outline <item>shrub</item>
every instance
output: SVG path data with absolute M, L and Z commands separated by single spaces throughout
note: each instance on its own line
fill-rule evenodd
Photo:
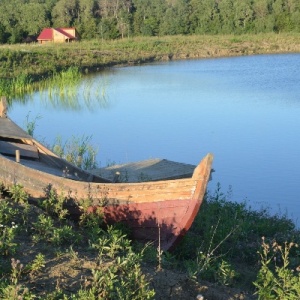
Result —
M 16 252 L 17 245 L 14 241 L 17 229 L 17 224 L 16 226 L 14 222 L 12 222 L 11 226 L 0 224 L 0 255 L 5 256 L 13 254 Z
M 300 299 L 300 264 L 294 269 L 291 265 L 290 256 L 291 252 L 294 248 L 298 248 L 298 245 L 292 242 L 285 242 L 283 246 L 278 244 L 277 242 L 267 243 L 263 237 L 261 249 L 259 252 L 261 267 L 257 276 L 257 278 L 254 284 L 256 288 L 256 294 L 258 295 L 258 299 L 266 300 L 270 299 L 291 300 L 295 300 Z

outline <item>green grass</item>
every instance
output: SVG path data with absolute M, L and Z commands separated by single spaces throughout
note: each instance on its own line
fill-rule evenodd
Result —
M 149 286 L 141 269 L 142 253 L 134 252 L 130 241 L 123 232 L 114 227 L 109 227 L 105 230 L 99 227 L 101 215 L 94 216 L 90 214 L 84 215 L 84 222 L 76 223 L 66 218 L 66 214 L 62 215 L 64 199 L 60 198 L 56 193 L 48 193 L 48 198 L 40 201 L 39 208 L 28 204 L 20 185 L 11 188 L 7 193 L 8 197 L 2 197 L 0 204 L 0 299 L 14 300 L 19 299 L 139 299 L 153 299 L 155 293 Z M 77 285 L 72 292 L 58 287 L 57 284 L 64 284 L 65 279 L 61 279 L 67 274 L 67 278 L 72 278 L 70 271 L 75 272 L 84 266 L 79 274 L 86 277 L 86 281 L 82 281 L 80 277 L 70 281 L 70 285 Z M 37 293 L 35 288 L 39 286 L 39 277 L 43 278 L 45 289 Z M 55 287 L 53 278 L 58 277 Z M 55 272 L 55 264 L 60 266 Z M 5 192 L 3 186 L 1 191 Z
M 22 295 L 27 299 L 61 299 L 127 299 L 154 299 L 156 290 L 150 289 L 151 279 L 142 267 L 147 265 L 157 269 L 157 275 L 167 270 L 185 275 L 185 282 L 200 284 L 204 280 L 222 288 L 234 288 L 251 297 L 262 299 L 297 299 L 300 294 L 300 279 L 299 266 L 300 262 L 298 246 L 300 235 L 293 222 L 285 216 L 272 215 L 266 210 L 253 211 L 246 203 L 230 202 L 219 187 L 213 194 L 208 193 L 202 206 L 191 228 L 180 244 L 172 253 L 166 252 L 158 253 L 158 249 L 129 240 L 124 230 L 117 226 L 103 228 L 102 215 L 84 214 L 80 222 L 70 221 L 63 207 L 64 199 L 54 191 L 48 191 L 46 200 L 41 200 L 38 208 L 28 203 L 26 194 L 18 184 L 7 190 L 2 186 L 2 198 L 0 202 L 0 298 L 11 299 Z M 58 289 L 53 285 L 36 292 L 36 287 L 40 285 L 39 277 L 49 278 L 49 283 L 57 270 L 74 273 L 81 264 L 87 266 L 79 272 L 88 280 L 86 285 L 74 275 L 64 279 L 64 274 L 57 284 L 62 284 L 66 279 L 69 285 L 74 285 L 72 292 L 62 286 Z

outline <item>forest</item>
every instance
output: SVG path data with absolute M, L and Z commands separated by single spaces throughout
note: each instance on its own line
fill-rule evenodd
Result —
M 0 0 L 0 44 L 13 44 L 28 41 L 28 37 L 36 37 L 44 27 L 76 27 L 82 39 L 115 39 L 138 36 L 188 35 L 199 34 L 252 34 L 273 32 L 277 33 L 288 32 L 300 32 L 300 0 L 295 0 Z

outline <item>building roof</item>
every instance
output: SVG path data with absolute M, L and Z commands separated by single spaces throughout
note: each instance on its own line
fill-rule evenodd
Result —
M 64 30 L 71 29 L 75 29 L 73 28 L 44 28 L 38 37 L 37 40 L 53 40 L 53 32 L 54 30 L 57 31 L 69 39 L 76 39 L 76 36 L 74 36 Z
M 72 39 L 76 38 L 76 37 L 70 34 L 65 31 L 65 28 L 56 28 L 54 29 L 64 35 L 70 39 Z
M 37 39 L 40 40 L 52 40 L 53 38 L 53 32 L 52 28 L 45 28 L 45 30 L 44 28 L 40 34 Z

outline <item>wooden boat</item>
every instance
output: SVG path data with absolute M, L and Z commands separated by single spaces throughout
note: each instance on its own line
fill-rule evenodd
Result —
M 195 169 L 191 178 L 134 183 L 113 183 L 103 178 L 93 175 L 78 168 L 60 158 L 30 136 L 5 115 L 0 118 L 0 181 L 7 187 L 17 183 L 22 185 L 32 199 L 45 198 L 45 188 L 50 185 L 59 192 L 72 198 L 73 208 L 69 207 L 70 214 L 81 212 L 80 202 L 89 201 L 89 211 L 105 203 L 103 208 L 104 220 L 107 224 L 123 222 L 131 228 L 133 238 L 143 241 L 152 241 L 156 244 L 160 243 L 161 250 L 172 250 L 176 244 L 184 235 L 190 227 L 201 205 L 209 179 L 213 157 L 212 154 L 207 154 L 201 162 Z

